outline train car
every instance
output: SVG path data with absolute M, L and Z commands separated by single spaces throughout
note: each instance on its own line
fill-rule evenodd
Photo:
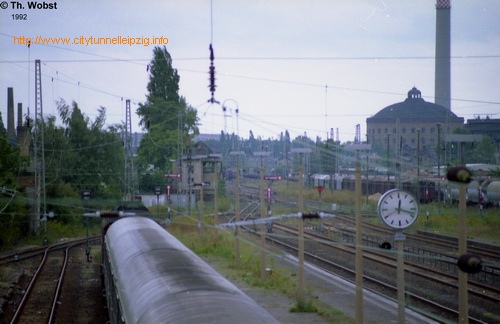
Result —
M 500 180 L 495 180 L 497 181 L 493 181 L 489 182 L 489 183 L 485 189 L 486 195 L 487 195 L 487 199 L 489 203 L 495 206 L 499 206 L 500 204 Z
M 331 189 L 330 185 L 331 177 L 330 175 L 324 174 L 314 174 L 310 176 L 310 180 L 312 180 L 312 184 L 314 188 L 321 187 L 324 189 Z
M 468 198 L 467 203 L 472 204 L 488 204 L 488 198 L 485 190 L 488 186 L 490 182 L 480 182 L 476 180 L 472 180 L 468 185 L 466 191 L 467 189 L 467 196 Z
M 154 221 L 144 217 L 121 217 L 110 224 L 104 233 L 103 256 L 103 272 L 111 323 L 237 323 L 241 322 L 254 323 L 278 323 L 270 314 L 207 264 Z

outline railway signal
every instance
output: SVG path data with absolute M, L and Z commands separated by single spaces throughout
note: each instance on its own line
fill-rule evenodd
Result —
M 461 183 L 466 183 L 464 184 L 470 183 L 472 179 L 470 170 L 468 169 L 464 166 L 456 166 L 458 167 L 453 167 L 449 169 L 448 170 L 446 176 L 449 181 L 451 181 Z
M 467 253 L 462 255 L 458 258 L 457 265 L 461 271 L 472 274 L 480 272 L 482 269 L 482 261 L 480 257 L 474 254 L 470 253 Z
M 181 174 L 177 173 L 178 174 L 165 174 L 164 176 L 167 178 L 181 178 Z

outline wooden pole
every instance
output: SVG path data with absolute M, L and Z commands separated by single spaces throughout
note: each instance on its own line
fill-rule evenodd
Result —
M 237 156 L 236 177 L 236 194 L 235 205 L 236 219 L 236 223 L 239 223 L 240 219 L 240 175 L 239 156 Z M 239 238 L 238 234 L 239 226 L 235 226 L 235 242 L 236 264 L 239 269 L 240 266 L 240 245 Z
M 361 167 L 359 161 L 358 161 L 355 168 L 355 196 L 356 216 L 355 214 L 356 222 L 356 230 L 355 263 L 356 274 L 355 275 L 356 290 L 355 299 L 355 322 L 361 324 L 363 323 L 363 269 L 362 256 L 363 252 L 362 245 L 362 227 L 361 204 Z
M 264 285 L 266 277 L 266 265 L 265 242 L 265 223 L 264 221 L 260 224 L 261 238 L 261 255 L 260 259 L 261 271 L 261 281 Z M 266 214 L 264 194 L 264 168 L 261 163 L 260 174 L 260 198 L 261 216 L 261 220 L 264 220 L 266 218 Z
M 467 253 L 466 221 L 466 184 L 460 184 L 459 189 L 459 223 L 458 254 L 461 255 Z M 468 323 L 468 275 L 466 272 L 459 270 L 458 273 L 459 297 L 459 323 Z
M 214 219 L 215 239 L 217 242 L 218 238 L 218 230 L 217 228 L 219 224 L 218 217 L 218 206 L 217 202 L 218 198 L 218 163 L 214 161 Z
M 305 287 L 304 280 L 304 222 L 302 217 L 299 221 L 298 232 L 299 232 L 299 236 L 298 249 L 299 247 L 298 255 L 299 259 L 298 276 L 298 305 L 304 305 L 305 300 L 304 285 Z M 300 161 L 299 182 L 299 186 L 298 190 L 299 194 L 298 202 L 299 212 L 304 214 L 303 182 L 302 159 L 302 154 L 300 154 Z
M 405 323 L 405 294 L 404 271 L 404 236 L 402 232 L 401 233 L 397 233 L 395 238 L 396 242 L 397 256 L 397 289 L 398 311 L 398 323 L 403 324 Z

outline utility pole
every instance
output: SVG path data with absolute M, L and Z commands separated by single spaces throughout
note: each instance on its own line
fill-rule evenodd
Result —
M 260 166 L 260 180 L 259 184 L 260 190 L 260 209 L 261 213 L 260 214 L 261 220 L 264 220 L 266 216 L 265 200 L 264 195 L 264 170 L 263 157 L 271 154 L 266 151 L 261 151 L 259 152 L 254 152 L 254 156 L 260 156 L 261 163 Z M 261 256 L 260 260 L 261 272 L 261 282 L 265 284 L 266 272 L 266 263 L 265 242 L 266 236 L 265 225 L 265 221 L 260 225 L 261 237 Z
M 441 123 L 436 123 L 437 129 L 437 164 L 438 168 L 437 172 L 438 178 L 438 192 L 437 196 L 438 202 L 438 215 L 441 216 L 441 172 L 440 174 L 441 167 L 441 163 L 440 159 L 441 155 Z
M 235 202 L 235 213 L 236 223 L 239 223 L 240 219 L 240 163 L 240 155 L 242 155 L 245 153 L 242 151 L 233 151 L 229 154 L 236 156 L 236 179 Z M 239 226 L 235 226 L 235 244 L 236 264 L 239 269 L 241 264 L 240 255 L 240 243 L 238 234 Z
M 355 312 L 356 314 L 355 323 L 362 324 L 364 315 L 363 312 L 363 259 L 362 225 L 361 204 L 361 167 L 359 159 L 359 151 L 367 151 L 371 150 L 371 144 L 354 144 L 346 147 L 347 150 L 356 151 L 355 183 L 355 221 L 356 234 L 355 239 L 355 281 L 356 285 L 355 302 Z
M 132 133 L 131 112 L 130 101 L 128 98 L 126 101 L 126 109 L 125 132 L 124 139 L 125 161 L 125 185 L 126 201 L 134 200 L 135 191 L 134 186 L 133 156 L 132 147 L 132 143 L 131 139 Z
M 193 170 L 192 162 L 192 158 L 191 153 L 192 155 L 191 146 L 191 139 L 189 133 L 186 137 L 187 160 L 187 171 L 188 179 L 187 177 L 188 193 L 188 206 L 189 214 L 191 214 L 192 208 L 191 204 L 192 184 L 192 177 L 191 177 Z
M 464 180 L 459 183 L 459 225 L 458 248 L 458 254 L 463 255 L 467 253 L 467 225 L 466 218 L 467 214 L 466 209 L 466 188 L 467 184 Z M 459 309 L 459 323 L 468 323 L 468 273 L 462 271 L 458 271 L 458 293 L 459 301 L 458 305 Z M 472 143 L 482 141 L 482 135 L 461 135 L 455 134 L 453 135 L 447 134 L 446 138 L 446 142 L 458 142 L 461 149 L 461 164 L 465 169 L 465 163 L 463 153 L 465 143 Z M 447 180 L 451 180 L 449 176 Z
M 421 128 L 417 129 L 417 172 L 417 186 L 416 197 L 419 202 L 420 200 L 420 140 Z
M 214 190 L 214 221 L 215 239 L 217 242 L 218 238 L 218 232 L 217 228 L 219 224 L 218 217 L 218 202 L 217 204 L 218 196 L 218 162 L 214 160 L 214 182 L 213 186 Z
M 390 171 L 389 173 L 390 167 L 390 135 L 391 134 L 387 133 L 387 181 L 391 180 L 390 179 Z
M 304 276 L 304 220 L 302 217 L 299 221 L 298 230 L 298 236 L 299 234 L 298 243 L 298 256 L 299 260 L 298 271 L 298 304 L 303 305 L 305 301 L 305 296 L 304 289 L 305 285 Z M 304 208 L 303 185 L 303 155 L 311 153 L 312 149 L 302 148 L 296 148 L 292 149 L 292 153 L 298 153 L 300 160 L 299 169 L 299 173 L 298 204 L 299 213 L 304 214 Z
M 35 211 L 33 229 L 37 234 L 40 221 L 40 215 L 41 213 L 40 208 L 42 207 L 45 221 L 46 222 L 47 213 L 46 208 L 46 195 L 45 172 L 45 162 L 44 139 L 44 125 L 42 93 L 41 66 L 41 62 L 38 58 L 35 62 L 35 122 L 34 126 L 35 132 L 34 150 L 35 190 Z M 41 146 L 40 162 L 38 160 L 38 149 L 37 147 L 39 141 Z M 40 204 L 40 199 L 42 199 L 42 206 Z M 39 174 L 39 170 L 41 170 L 41 175 Z M 41 168 L 38 164 L 41 163 Z

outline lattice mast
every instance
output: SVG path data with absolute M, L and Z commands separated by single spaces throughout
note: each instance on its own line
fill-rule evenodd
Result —
M 44 140 L 44 128 L 43 109 L 42 92 L 41 69 L 41 62 L 38 58 L 35 62 L 35 110 L 34 133 L 34 165 L 35 187 L 35 208 L 32 221 L 32 226 L 33 232 L 37 233 L 38 231 L 40 220 L 40 216 L 43 215 L 45 220 L 47 216 L 46 205 L 45 161 Z M 38 148 L 39 143 L 41 147 Z
M 125 130 L 124 140 L 125 160 L 125 195 L 127 201 L 133 200 L 135 194 L 134 181 L 134 165 L 133 161 L 132 138 L 132 131 L 131 114 L 130 101 L 128 98 L 126 101 L 126 107 Z

